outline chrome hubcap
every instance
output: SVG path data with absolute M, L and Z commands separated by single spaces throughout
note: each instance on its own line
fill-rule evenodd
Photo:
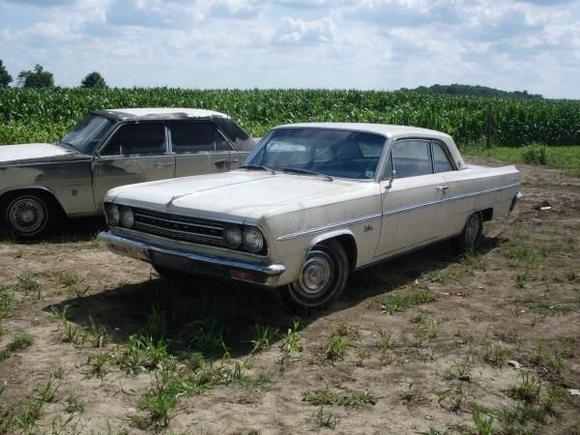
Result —
M 15 201 L 10 207 L 8 214 L 8 219 L 11 226 L 18 231 L 24 233 L 32 233 L 41 228 L 44 223 L 46 214 L 43 205 L 37 200 L 33 198 L 22 198 Z
M 466 235 L 467 241 L 471 244 L 475 243 L 477 240 L 480 230 L 480 221 L 478 217 L 474 215 L 472 216 L 471 216 L 466 229 Z
M 313 251 L 307 259 L 303 267 L 299 280 L 299 290 L 305 297 L 316 297 L 326 290 L 330 285 L 332 281 L 333 267 L 333 262 L 329 255 L 321 251 Z

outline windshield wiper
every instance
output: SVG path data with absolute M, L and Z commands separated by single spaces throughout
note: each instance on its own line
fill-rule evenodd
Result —
M 319 176 L 324 178 L 328 180 L 328 181 L 332 181 L 335 180 L 331 176 L 317 172 L 305 169 L 299 168 L 293 168 L 287 167 L 285 168 L 281 168 L 282 172 L 288 173 L 292 173 L 310 175 Z
M 238 168 L 242 169 L 259 170 L 261 170 L 266 171 L 271 173 L 272 174 L 276 174 L 276 172 L 272 169 L 266 166 L 262 165 L 246 164 L 248 165 L 242 165 Z

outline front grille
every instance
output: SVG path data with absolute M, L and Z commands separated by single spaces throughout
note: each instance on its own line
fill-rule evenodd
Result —
M 141 209 L 134 209 L 135 221 L 133 229 L 142 232 L 176 240 L 226 247 L 223 236 L 224 228 L 224 224 L 213 221 Z

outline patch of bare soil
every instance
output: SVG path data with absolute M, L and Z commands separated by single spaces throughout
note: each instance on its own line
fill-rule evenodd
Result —
M 580 388 L 580 291 L 579 278 L 580 182 L 552 170 L 524 167 L 524 200 L 508 221 L 495 220 L 487 226 L 480 251 L 466 256 L 457 256 L 451 243 L 443 243 L 354 274 L 343 298 L 330 310 L 291 317 L 270 292 L 253 287 L 207 279 L 161 280 L 146 264 L 112 255 L 93 237 L 101 222 L 78 222 L 50 241 L 36 244 L 0 243 L 0 433 L 143 433 L 166 430 L 176 433 L 298 433 L 314 431 L 349 433 L 580 433 L 580 398 L 569 391 Z

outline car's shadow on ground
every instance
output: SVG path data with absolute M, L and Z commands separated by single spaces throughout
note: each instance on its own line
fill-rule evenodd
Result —
M 153 274 L 150 280 L 135 284 L 128 284 L 86 296 L 70 299 L 56 305 L 45 307 L 46 311 L 62 311 L 65 307 L 69 321 L 88 328 L 93 325 L 104 328 L 114 343 L 125 343 L 131 335 L 149 331 L 153 323 L 165 330 L 164 334 L 172 352 L 177 355 L 200 351 L 205 352 L 200 347 L 215 345 L 214 357 L 223 356 L 221 340 L 232 357 L 248 355 L 253 347 L 252 340 L 256 339 L 256 325 L 269 326 L 279 331 L 276 338 L 281 339 L 297 318 L 304 326 L 323 316 L 363 303 L 372 303 L 376 297 L 397 289 L 415 281 L 422 274 L 443 269 L 451 263 L 461 261 L 462 257 L 450 242 L 444 242 L 354 273 L 342 298 L 328 310 L 298 313 L 292 313 L 283 307 L 273 291 L 239 283 L 199 277 L 180 280 L 161 279 Z M 501 241 L 496 238 L 484 238 L 477 253 L 484 254 L 496 247 Z
M 13 242 L 32 245 L 39 243 L 46 243 L 55 244 L 90 241 L 95 239 L 98 233 L 106 228 L 106 223 L 104 217 L 84 217 L 86 218 L 64 219 L 58 221 L 51 230 L 50 234 L 43 238 L 27 240 L 25 239 L 17 239 L 12 236 L 4 229 L 0 227 L 0 243 Z

